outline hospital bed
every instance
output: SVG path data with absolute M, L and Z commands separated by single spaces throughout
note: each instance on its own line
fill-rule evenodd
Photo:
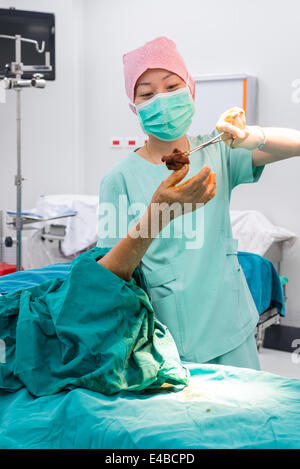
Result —
M 22 256 L 22 267 L 26 270 L 45 266 L 51 264 L 68 261 L 73 259 L 82 252 L 93 247 L 96 243 L 97 237 L 98 209 L 99 197 L 76 194 L 59 194 L 57 195 L 42 195 L 37 201 L 34 207 L 24 213 L 24 218 L 26 225 L 26 232 L 24 230 Z M 6 258 L 15 259 L 16 253 L 15 231 L 12 230 L 10 248 L 6 248 L 4 253 Z M 9 228 L 14 226 L 15 220 L 15 213 L 6 209 L 6 220 L 2 222 Z M 1 229 L 1 215 L 0 217 L 0 227 Z M 25 214 L 28 213 L 27 220 Z
M 146 390 L 142 392 L 123 392 L 110 396 L 80 388 L 63 391 L 57 394 L 35 398 L 24 387 L 15 392 L 0 392 L 0 448 L 53 449 L 69 448 L 74 449 L 90 448 L 115 449 L 150 449 L 235 448 L 300 448 L 300 381 L 264 372 L 220 365 L 205 365 L 188 363 L 191 376 L 189 386 L 183 389 Z M 54 278 L 65 278 L 70 270 L 70 262 L 8 275 L 0 279 L 0 290 L 2 294 L 33 286 Z M 242 255 L 245 266 L 249 255 Z
M 285 314 L 282 314 L 283 310 L 280 305 L 270 302 L 270 306 L 264 311 L 260 313 L 260 318 L 255 330 L 255 334 L 256 342 L 258 350 L 263 346 L 264 342 L 265 330 L 273 325 L 280 325 L 281 319 Z M 281 264 L 283 256 L 283 241 L 280 242 L 274 242 L 267 251 L 264 256 L 265 258 L 269 260 L 276 269 L 279 277 L 281 273 Z M 284 307 L 285 312 L 285 305 L 287 300 L 286 287 L 286 283 L 282 283 Z
M 242 267 L 259 314 L 259 321 L 256 327 L 255 332 L 256 342 L 259 350 L 263 345 L 265 333 L 266 329 L 274 325 L 280 325 L 282 317 L 286 314 L 285 306 L 287 298 L 286 289 L 287 279 L 282 276 L 282 270 L 281 265 L 283 258 L 284 249 L 293 245 L 296 239 L 296 235 L 292 232 L 284 228 L 273 225 L 262 213 L 254 210 L 242 211 L 230 211 L 233 236 L 239 240 L 239 257 L 239 261 Z
M 11 449 L 162 449 L 300 449 L 300 380 L 284 378 L 268 373 L 219 365 L 194 365 L 189 366 L 191 375 L 190 386 L 178 392 L 160 392 L 122 393 L 112 396 L 108 396 L 80 388 L 69 391 L 64 391 L 54 395 L 34 398 L 24 389 L 11 393 L 0 392 L 0 448 Z
M 23 263 L 25 269 L 30 269 L 60 262 L 64 263 L 73 259 L 80 253 L 95 246 L 97 239 L 98 196 L 72 195 L 64 195 L 42 196 L 37 202 L 35 210 L 39 211 L 49 216 L 53 216 L 68 210 L 76 211 L 76 216 L 38 225 L 36 230 L 24 240 Z M 239 251 L 257 254 L 271 262 L 280 277 L 284 246 L 288 239 L 292 242 L 295 238 L 294 234 L 287 230 L 273 225 L 258 211 L 235 211 L 231 210 L 231 217 L 233 236 L 239 240 Z M 271 297 L 273 289 L 281 289 L 278 285 L 279 279 L 267 261 L 257 262 L 256 256 L 248 256 L 239 252 L 239 259 L 247 279 L 250 289 L 258 291 L 259 287 L 266 297 L 266 289 L 269 296 L 263 304 L 257 300 L 262 293 L 258 294 L 256 304 L 260 317 L 255 332 L 256 341 L 258 349 L 263 345 L 265 332 L 267 328 L 273 325 L 280 324 L 281 318 L 285 315 L 286 285 L 283 286 L 284 297 L 275 302 Z M 255 278 L 260 278 L 260 284 L 255 283 Z

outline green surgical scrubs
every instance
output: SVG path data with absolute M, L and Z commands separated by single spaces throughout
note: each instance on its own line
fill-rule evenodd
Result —
M 194 153 L 190 157 L 190 170 L 185 180 L 195 175 L 207 164 L 216 174 L 217 188 L 215 197 L 204 206 L 195 211 L 177 218 L 158 235 L 142 259 L 141 267 L 145 277 L 155 313 L 160 321 L 168 327 L 176 343 L 181 359 L 188 362 L 222 362 L 221 357 L 229 353 L 231 365 L 254 368 L 259 368 L 257 352 L 249 338 L 253 333 L 258 320 L 258 313 L 244 275 L 237 258 L 238 241 L 232 237 L 229 208 L 232 189 L 239 184 L 257 182 L 264 167 L 252 167 L 252 152 L 245 149 L 232 149 L 220 142 Z M 127 231 L 140 217 L 145 210 L 159 184 L 171 174 L 165 165 L 154 165 L 133 151 L 109 171 L 101 182 L 98 247 L 111 247 L 123 237 Z M 216 135 L 215 131 L 210 134 L 197 137 L 189 137 L 191 149 Z M 251 349 L 245 345 L 251 342 Z

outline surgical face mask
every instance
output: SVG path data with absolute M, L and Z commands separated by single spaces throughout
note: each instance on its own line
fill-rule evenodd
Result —
M 191 123 L 195 110 L 193 99 L 188 86 L 171 92 L 159 93 L 147 101 L 136 106 L 136 109 L 142 129 L 146 134 L 150 134 L 163 141 L 172 141 L 177 139 L 184 135 Z

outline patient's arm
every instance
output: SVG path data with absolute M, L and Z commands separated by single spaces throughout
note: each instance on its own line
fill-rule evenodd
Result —
M 118 242 L 98 263 L 102 265 L 117 275 L 125 280 L 129 280 L 134 270 L 140 262 L 152 241 L 167 224 L 174 218 L 186 212 L 186 206 L 183 205 L 188 203 L 191 211 L 198 209 L 200 204 L 205 204 L 214 196 L 216 187 L 215 173 L 211 173 L 210 168 L 206 166 L 195 176 L 184 183 L 180 185 L 176 185 L 185 177 L 189 169 L 188 164 L 182 168 L 172 173 L 167 179 L 162 182 L 153 195 L 151 202 L 146 211 L 135 227 L 132 228 L 123 239 Z M 169 211 L 169 207 L 175 203 L 179 204 L 184 211 L 178 214 Z M 171 213 L 171 219 L 163 215 Z
M 139 230 L 143 230 L 147 225 L 151 223 L 151 207 L 150 205 L 136 226 L 122 239 L 102 258 L 97 262 L 125 280 L 129 280 L 131 277 L 134 270 L 139 263 L 154 238 L 150 236 L 146 237 L 136 236 L 138 237 L 133 237 L 136 231 L 137 235 Z

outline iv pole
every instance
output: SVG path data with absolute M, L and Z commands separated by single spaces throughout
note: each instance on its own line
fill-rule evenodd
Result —
M 15 75 L 15 79 L 6 77 L 3 79 L 4 89 L 14 89 L 16 92 L 16 119 L 17 141 L 17 173 L 15 177 L 16 195 L 16 214 L 15 223 L 17 246 L 16 259 L 17 271 L 22 270 L 22 232 L 23 228 L 22 205 L 22 183 L 24 179 L 22 176 L 21 155 L 21 93 L 22 89 L 27 87 L 44 88 L 46 84 L 42 74 L 38 73 L 33 74 L 32 79 L 28 80 L 22 79 L 22 75 L 24 71 L 32 72 L 49 71 L 53 70 L 50 64 L 50 53 L 45 51 L 45 65 L 23 65 L 21 58 L 21 42 L 26 42 L 34 44 L 38 53 L 43 53 L 45 49 L 45 43 L 43 40 L 40 48 L 38 42 L 34 40 L 23 38 L 19 35 L 12 36 L 4 35 L 0 35 L 0 39 L 7 39 L 15 41 L 15 62 L 10 63 L 10 67 L 6 65 L 7 73 Z

